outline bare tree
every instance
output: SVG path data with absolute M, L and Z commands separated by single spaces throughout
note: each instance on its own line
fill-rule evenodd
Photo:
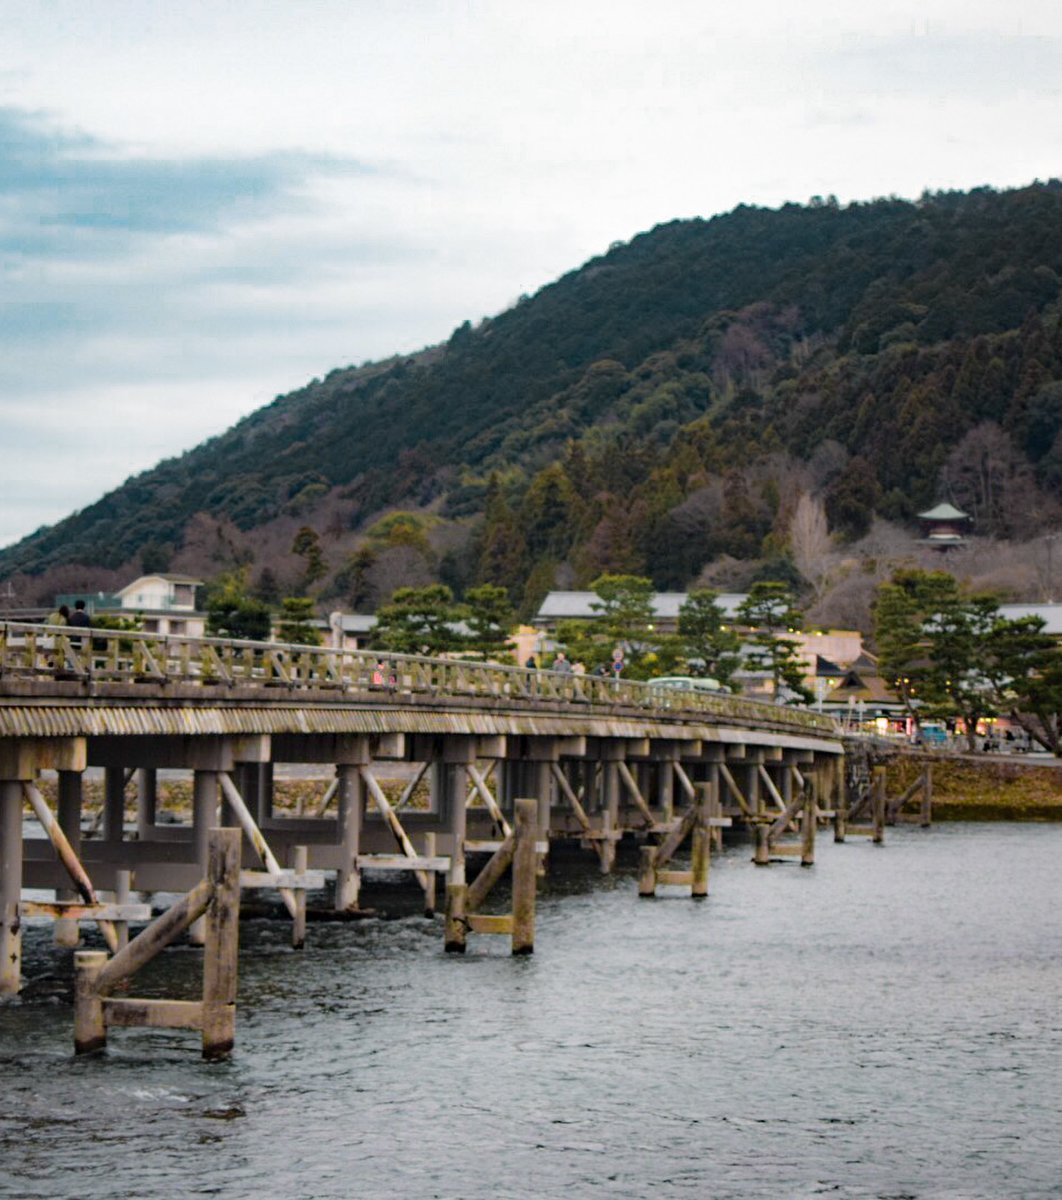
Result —
M 789 527 L 789 541 L 794 563 L 803 578 L 811 585 L 816 601 L 821 598 L 827 586 L 832 564 L 832 548 L 824 505 L 820 499 L 805 492 L 799 496 Z

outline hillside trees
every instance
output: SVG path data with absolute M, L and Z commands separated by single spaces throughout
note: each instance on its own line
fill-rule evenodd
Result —
M 832 533 L 858 539 L 877 515 L 898 521 L 934 503 L 948 458 L 986 421 L 1001 429 L 1013 446 L 1002 493 L 991 475 L 986 494 L 969 443 L 963 448 L 974 499 L 991 529 L 1023 536 L 1039 533 L 1062 495 L 1062 330 L 1058 300 L 1062 263 L 1062 186 L 1055 181 L 1013 191 L 930 194 L 913 203 L 892 199 L 846 205 L 786 205 L 774 212 L 745 206 L 706 221 L 672 221 L 600 256 L 479 327 L 461 326 L 447 343 L 418 354 L 334 371 L 253 414 L 222 436 L 143 473 L 80 512 L 0 553 L 0 580 L 83 562 L 128 570 L 143 551 L 173 553 L 174 569 L 210 573 L 249 562 L 285 574 L 292 516 L 309 529 L 330 530 L 329 552 L 343 576 L 324 585 L 371 606 L 397 586 L 437 580 L 442 562 L 396 528 L 373 540 L 365 529 L 382 512 L 437 513 L 448 522 L 484 525 L 470 564 L 447 576 L 460 590 L 484 582 L 506 587 L 526 611 L 556 568 L 583 584 L 601 573 L 648 575 L 657 587 L 682 588 L 715 556 L 761 559 L 766 536 L 784 537 L 790 513 L 786 496 L 769 494 L 776 453 L 817 464 L 804 489 L 822 497 Z M 307 544 L 301 583 L 316 591 L 325 581 Z

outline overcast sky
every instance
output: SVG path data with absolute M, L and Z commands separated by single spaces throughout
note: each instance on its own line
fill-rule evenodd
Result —
M 1055 0 L 931 0 L 921 2 L 626 0 L 300 0 L 0 0 L 0 546 L 91 502 L 126 478 L 221 431 L 275 396 L 338 367 L 438 342 L 463 320 L 494 314 L 618 241 L 676 217 L 709 216 L 743 202 L 771 205 L 833 193 L 842 201 L 986 184 L 1002 187 L 1062 175 L 1062 5 Z

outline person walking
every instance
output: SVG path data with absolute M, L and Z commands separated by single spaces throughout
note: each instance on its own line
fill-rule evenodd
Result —
M 559 651 L 556 656 L 553 665 L 553 670 L 560 673 L 567 674 L 572 674 L 572 665 L 566 657 L 564 651 Z

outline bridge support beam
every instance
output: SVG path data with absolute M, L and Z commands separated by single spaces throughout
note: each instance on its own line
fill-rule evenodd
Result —
M 599 846 L 600 869 L 603 874 L 611 873 L 615 864 L 617 842 L 622 834 L 620 819 L 621 779 L 618 765 L 625 757 L 625 744 L 621 742 L 604 742 L 601 747 L 602 769 L 602 836 Z
M 22 783 L 16 780 L 0 780 L 0 996 L 17 994 L 21 985 L 21 956 L 22 944 L 19 911 L 19 905 L 22 881 Z
M 139 840 L 149 840 L 157 819 L 157 771 L 153 768 L 139 768 L 136 775 L 137 799 L 137 832 Z
M 59 771 L 57 786 L 58 823 L 75 855 L 80 858 L 81 850 L 82 780 L 82 773 L 74 771 Z M 54 923 L 54 941 L 57 946 L 74 949 L 80 942 L 79 924 L 75 919 L 59 918 Z M 79 897 L 75 888 L 56 888 L 55 897 L 57 901 L 73 901 Z
M 441 768 L 440 788 L 445 806 L 443 812 L 448 821 L 451 841 L 450 868 L 447 878 L 444 941 L 445 951 L 451 953 L 465 953 L 468 925 L 466 917 L 467 890 L 466 857 L 468 766 L 474 763 L 477 749 L 475 737 L 455 737 L 446 740 L 443 747 L 443 763 L 435 764 Z

